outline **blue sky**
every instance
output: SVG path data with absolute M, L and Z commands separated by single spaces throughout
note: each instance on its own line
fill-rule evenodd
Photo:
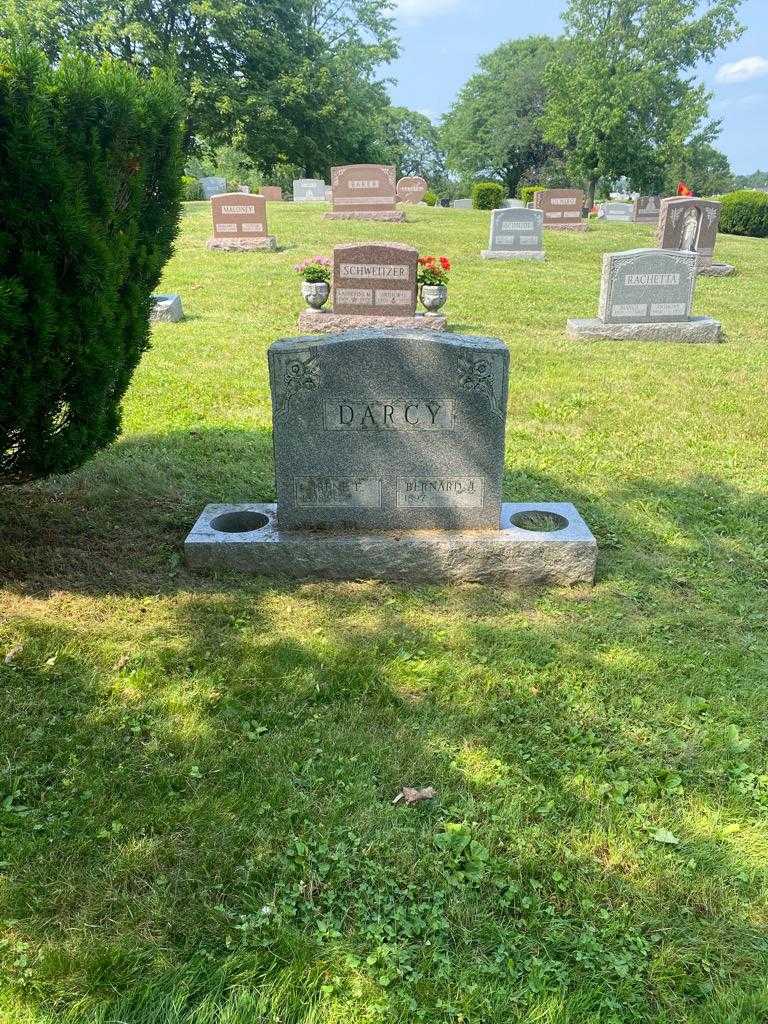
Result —
M 532 34 L 558 34 L 561 29 L 560 14 L 566 4 L 561 0 L 393 0 L 397 8 L 396 19 L 402 43 L 402 56 L 389 69 L 399 83 L 391 88 L 393 102 L 426 112 L 436 121 L 450 106 L 459 89 L 476 68 L 477 57 L 504 41 Z M 750 173 L 759 167 L 768 171 L 768 0 L 743 0 L 740 19 L 747 29 L 742 38 L 718 54 L 713 64 L 705 67 L 701 76 L 714 95 L 711 108 L 712 115 L 723 120 L 723 131 L 716 145 L 728 155 L 735 173 Z

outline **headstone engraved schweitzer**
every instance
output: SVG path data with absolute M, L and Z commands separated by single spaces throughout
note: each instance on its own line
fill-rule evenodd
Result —
M 323 215 L 327 219 L 350 219 L 396 221 L 401 223 L 405 218 L 405 213 L 396 209 L 396 171 L 394 165 L 361 164 L 335 167 L 331 170 L 332 211 Z
M 732 265 L 715 262 L 713 258 L 719 223 L 721 207 L 720 202 L 692 197 L 673 197 L 662 200 L 658 225 L 657 239 L 659 248 L 692 251 L 696 253 L 698 273 L 707 276 L 729 276 L 736 270 Z
M 275 342 L 269 350 L 277 504 L 208 505 L 187 539 L 184 551 L 193 568 L 227 567 L 298 578 L 377 579 L 408 581 L 468 580 L 512 582 L 591 583 L 594 577 L 597 543 L 572 504 L 506 504 L 501 501 L 509 360 L 508 348 L 498 339 L 420 332 L 359 330 L 324 338 L 302 337 Z
M 499 260 L 512 259 L 527 259 L 542 260 L 546 257 L 543 248 L 543 213 L 538 210 L 531 210 L 521 208 L 504 208 L 491 211 L 491 221 L 489 249 L 482 251 L 482 258 Z
M 583 191 L 578 189 L 550 189 L 536 192 L 534 196 L 534 202 L 535 208 L 541 210 L 544 215 L 543 227 L 558 230 L 586 230 L 586 223 L 582 217 L 582 212 L 585 202 L 585 195 Z
M 721 340 L 721 324 L 709 317 L 692 317 L 691 312 L 696 273 L 696 255 L 691 252 L 653 249 L 640 249 L 604 255 L 598 319 L 589 320 L 568 320 L 568 336 L 575 339 L 592 339 L 599 338 L 662 341 L 715 342 Z
M 275 250 L 276 246 L 275 237 L 267 234 L 266 198 L 262 195 L 245 194 L 237 192 L 215 196 L 210 200 L 213 220 L 213 236 L 207 243 L 208 250 L 225 251 Z
M 326 197 L 326 187 L 325 182 L 319 179 L 295 179 L 293 182 L 293 200 L 298 203 L 303 202 L 309 202 L 324 201 Z
M 426 329 L 440 331 L 445 330 L 446 318 L 441 315 L 416 314 L 418 250 L 404 243 L 352 243 L 335 246 L 333 252 L 332 297 L 333 311 L 305 309 L 298 320 L 300 329 L 310 332 L 334 333 L 355 328 L 376 326 Z

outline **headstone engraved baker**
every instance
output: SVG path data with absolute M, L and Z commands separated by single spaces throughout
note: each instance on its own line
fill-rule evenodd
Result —
M 396 171 L 394 165 L 359 164 L 333 167 L 331 171 L 332 211 L 323 215 L 327 219 L 349 219 L 395 221 L 400 222 L 405 219 L 405 213 L 396 209 Z
M 226 193 L 212 198 L 211 203 L 213 222 L 213 237 L 207 241 L 207 249 L 218 251 L 237 251 L 272 250 L 276 249 L 276 238 L 267 234 L 266 200 L 264 196 L 239 193 Z
M 604 255 L 598 319 L 588 320 L 570 319 L 567 324 L 568 336 L 574 339 L 599 339 L 702 342 L 716 342 L 722 340 L 721 324 L 709 317 L 692 317 L 691 312 L 696 275 L 696 254 L 691 252 L 653 249 L 639 249 Z
M 531 210 L 521 207 L 512 209 L 503 208 L 492 211 L 491 220 L 489 248 L 480 254 L 484 259 L 505 260 L 517 259 L 542 260 L 546 257 L 543 248 L 543 213 L 539 210 Z
M 309 202 L 324 201 L 326 196 L 326 186 L 324 181 L 317 179 L 297 179 L 293 181 L 293 202 Z
M 715 262 L 713 257 L 720 217 L 721 202 L 695 197 L 670 197 L 662 200 L 658 225 L 657 240 L 660 249 L 679 249 L 696 252 L 698 273 L 707 276 L 729 276 L 736 271 L 732 265 Z
M 279 186 L 263 185 L 260 190 L 260 192 L 268 202 L 283 202 L 283 195 L 282 190 Z
M 301 330 L 333 333 L 358 327 L 407 327 L 443 331 L 446 326 L 446 317 L 439 315 L 416 314 L 418 250 L 404 243 L 376 243 L 351 243 L 334 246 L 333 253 L 332 292 L 332 311 L 306 309 L 300 314 L 299 325 Z
M 227 568 L 299 578 L 378 579 L 411 582 L 451 580 L 573 584 L 594 581 L 596 541 L 572 504 L 501 503 L 509 362 L 508 348 L 499 339 L 409 331 L 357 330 L 322 338 L 302 337 L 275 341 L 268 354 L 272 407 L 277 502 L 207 506 L 186 541 L 185 552 L 190 567 L 205 569 Z
M 226 179 L 222 177 L 212 176 L 200 178 L 200 182 L 203 199 L 210 200 L 216 195 L 226 192 L 227 184 Z
M 640 196 L 634 201 L 633 208 L 633 221 L 636 223 L 641 223 L 658 224 L 661 202 L 661 196 Z
M 634 214 L 634 208 L 633 204 L 629 203 L 614 201 L 603 202 L 601 209 L 602 219 L 611 222 L 632 222 Z
M 537 192 L 534 196 L 534 206 L 543 212 L 544 216 L 543 224 L 545 228 L 560 230 L 586 230 L 587 225 L 582 216 L 582 212 L 585 202 L 585 193 L 579 189 L 549 189 Z
M 409 204 L 417 204 L 423 200 L 424 196 L 428 190 L 428 183 L 422 176 L 407 176 L 400 179 L 397 183 L 396 190 L 396 194 L 398 202 Z

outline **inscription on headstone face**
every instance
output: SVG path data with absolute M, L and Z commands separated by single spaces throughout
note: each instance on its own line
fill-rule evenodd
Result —
M 662 200 L 657 235 L 659 248 L 691 251 L 697 253 L 700 265 L 711 263 L 719 224 L 721 204 L 716 201 L 685 197 L 672 197 Z
M 326 186 L 324 181 L 317 179 L 297 179 L 293 181 L 293 194 L 294 202 L 323 201 L 326 193 Z
M 627 323 L 682 322 L 690 319 L 693 293 L 696 275 L 696 254 L 679 251 L 651 249 L 639 249 L 625 252 L 611 253 L 604 255 L 599 314 L 600 319 L 607 323 Z
M 582 220 L 581 214 L 585 201 L 585 195 L 583 191 L 578 189 L 550 189 L 535 193 L 534 200 L 535 208 L 541 210 L 544 215 L 543 224 L 545 228 L 570 229 L 583 229 L 585 225 Z
M 542 237 L 543 215 L 542 211 L 522 208 L 492 210 L 490 236 L 490 251 L 542 251 Z
M 394 166 L 367 164 L 332 167 L 332 195 L 333 211 L 337 213 L 394 212 L 396 200 L 396 175 Z
M 414 248 L 400 243 L 351 244 L 334 246 L 333 271 L 333 312 L 337 314 L 403 316 L 414 316 L 416 308 L 418 251 Z
M 211 200 L 214 239 L 233 238 L 261 238 L 267 236 L 266 201 L 264 196 L 245 194 L 237 192 L 214 196 Z
M 359 330 L 323 338 L 305 337 L 276 342 L 269 351 L 279 528 L 283 529 L 420 530 L 439 528 L 497 530 L 499 526 L 509 354 L 505 344 L 495 339 L 423 332 Z
M 417 176 L 408 176 L 400 179 L 397 183 L 396 190 L 397 200 L 402 203 L 412 204 L 416 204 L 422 201 L 428 189 L 428 183 L 423 177 Z
M 615 202 L 606 202 L 602 204 L 602 210 L 604 217 L 607 221 L 616 221 L 631 222 L 633 218 L 634 208 L 631 203 Z
M 640 196 L 634 201 L 633 216 L 634 221 L 638 223 L 658 223 L 661 201 L 661 196 Z
M 208 200 L 214 196 L 226 192 L 227 183 L 225 178 L 219 177 L 205 177 L 200 179 L 203 198 Z
M 260 192 L 267 201 L 282 202 L 283 198 L 282 189 L 276 186 L 265 185 L 261 187 Z

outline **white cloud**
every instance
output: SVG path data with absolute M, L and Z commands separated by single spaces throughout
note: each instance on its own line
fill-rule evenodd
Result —
M 393 16 L 412 21 L 419 21 L 445 13 L 455 8 L 460 0 L 393 0 L 394 5 Z
M 715 79 L 719 84 L 730 84 L 744 82 L 768 75 L 768 59 L 758 56 L 752 56 L 735 62 L 722 65 L 718 70 Z

